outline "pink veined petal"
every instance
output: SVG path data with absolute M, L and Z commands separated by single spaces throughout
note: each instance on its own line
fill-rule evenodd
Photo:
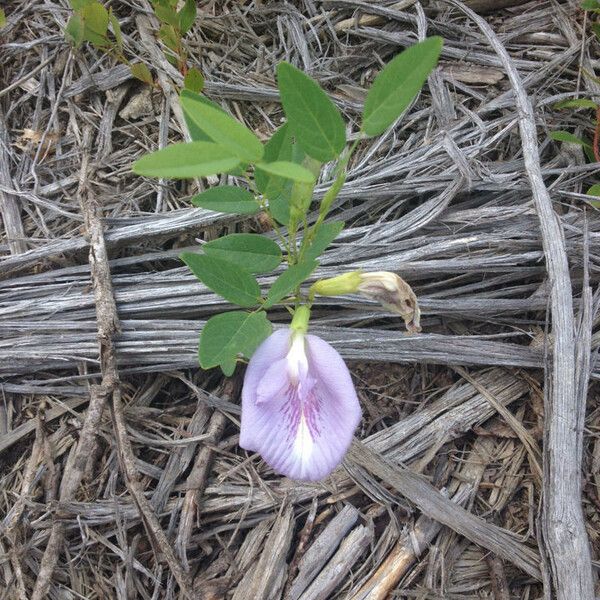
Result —
M 349 372 L 342 358 L 331 346 L 316 336 L 306 336 L 306 348 L 308 360 L 308 373 L 295 385 L 288 380 L 288 385 L 280 387 L 281 382 L 286 380 L 286 373 L 276 372 L 279 365 L 285 372 L 285 361 L 274 363 L 271 368 L 261 368 L 263 385 L 266 389 L 271 383 L 278 388 L 268 402 L 256 403 L 257 391 L 262 381 L 256 381 L 255 373 L 250 381 L 246 379 L 244 385 L 242 421 L 242 430 L 246 427 L 246 436 L 240 438 L 240 445 L 247 449 L 258 451 L 266 462 L 277 472 L 293 479 L 315 481 L 326 477 L 341 461 L 351 442 L 353 433 L 361 418 L 361 410 Z
M 240 446 L 248 450 L 257 450 L 254 442 L 256 429 L 255 422 L 257 416 L 254 406 L 257 401 L 257 387 L 268 369 L 275 363 L 285 358 L 289 349 L 290 329 L 280 329 L 271 334 L 255 351 L 246 370 L 242 392 L 242 415 L 240 433 Z

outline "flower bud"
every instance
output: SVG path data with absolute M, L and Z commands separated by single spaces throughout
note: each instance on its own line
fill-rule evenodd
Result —
M 383 272 L 360 273 L 360 282 L 356 291 L 361 295 L 370 299 L 378 301 L 385 308 L 402 316 L 405 322 L 407 329 L 410 333 L 417 333 L 421 331 L 420 322 L 420 312 L 416 296 L 410 286 L 400 277 L 393 272 Z
M 311 293 L 323 296 L 334 296 L 355 293 L 358 291 L 361 280 L 361 275 L 360 271 L 356 271 L 347 273 L 331 278 L 319 280 L 311 286 Z

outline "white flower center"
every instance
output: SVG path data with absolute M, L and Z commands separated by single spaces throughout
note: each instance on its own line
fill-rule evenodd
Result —
M 299 334 L 293 334 L 292 344 L 286 357 L 288 374 L 291 382 L 294 385 L 298 385 L 299 381 L 308 372 L 308 363 L 306 354 L 304 336 Z
M 293 452 L 301 466 L 301 473 L 303 477 L 305 474 L 307 465 L 310 463 L 314 448 L 314 441 L 312 437 L 307 423 L 304 414 L 301 414 L 300 419 L 293 446 Z

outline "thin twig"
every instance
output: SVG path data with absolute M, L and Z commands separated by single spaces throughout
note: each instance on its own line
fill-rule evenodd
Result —
M 178 553 L 186 569 L 188 568 L 187 549 L 192 533 L 194 518 L 199 511 L 199 506 L 206 487 L 214 455 L 214 447 L 218 442 L 223 434 L 228 419 L 222 411 L 215 410 L 212 415 L 207 428 L 207 437 L 204 441 L 204 446 L 198 453 L 191 471 L 186 481 L 187 490 L 184 498 L 180 518 L 180 524 L 175 544 Z M 241 385 L 241 381 L 238 376 L 225 382 L 221 396 L 224 400 L 228 401 L 238 395 Z
M 105 404 L 110 392 L 103 379 L 101 386 L 93 385 L 90 389 L 90 400 L 73 459 L 68 462 L 63 475 L 59 499 L 61 503 L 69 502 L 73 497 L 82 480 L 86 463 L 95 450 L 96 436 Z M 106 289 L 106 253 L 101 257 L 90 252 L 90 265 L 97 309 L 98 327 L 98 341 L 100 345 L 100 355 L 102 356 L 105 339 L 112 336 L 119 327 L 116 319 L 107 320 L 105 316 L 116 310 L 111 288 Z M 47 596 L 52 580 L 52 576 L 60 554 L 64 538 L 64 524 L 58 519 L 53 522 L 49 539 L 41 563 L 40 569 L 32 596 L 32 600 L 41 600 Z M 93 231 L 89 214 L 90 210 L 84 190 L 88 187 L 88 177 L 89 157 L 92 141 L 91 129 L 87 128 L 84 134 L 82 149 L 82 163 L 80 173 L 79 193 L 81 210 L 86 217 L 86 224 L 92 237 L 92 248 L 102 243 L 98 238 L 98 231 Z

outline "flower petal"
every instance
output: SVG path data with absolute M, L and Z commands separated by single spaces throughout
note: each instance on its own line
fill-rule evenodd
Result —
M 262 377 L 257 381 L 259 368 L 246 377 L 243 394 L 241 445 L 246 449 L 258 451 L 266 462 L 277 472 L 294 479 L 315 481 L 326 477 L 341 461 L 351 442 L 354 431 L 360 420 L 361 410 L 348 369 L 339 354 L 328 344 L 315 336 L 307 336 L 308 374 L 295 385 L 290 381 L 287 386 L 279 386 L 288 375 L 276 372 L 275 361 L 270 369 L 265 366 L 264 356 L 260 356 Z M 257 403 L 257 389 L 269 370 L 268 379 L 264 379 L 266 388 L 271 381 L 278 389 L 268 402 Z M 254 356 L 247 370 L 253 366 Z
M 248 450 L 257 450 L 253 441 L 256 428 L 254 422 L 255 414 L 253 407 L 257 400 L 257 387 L 269 368 L 275 363 L 285 358 L 288 352 L 291 333 L 289 329 L 280 329 L 271 334 L 255 351 L 246 370 L 242 393 L 242 414 L 239 445 Z
M 280 398 L 285 393 L 287 388 L 290 383 L 288 375 L 287 366 L 288 362 L 286 358 L 283 358 L 270 365 L 258 383 L 255 402 L 259 404 Z

